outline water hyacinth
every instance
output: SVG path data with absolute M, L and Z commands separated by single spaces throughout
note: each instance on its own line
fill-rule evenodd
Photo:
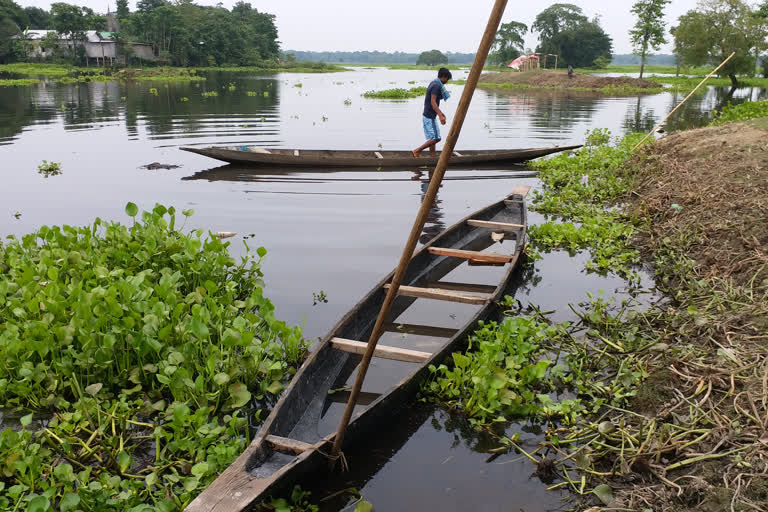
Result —
M 123 510 L 142 503 L 166 503 L 156 510 L 174 510 L 182 508 L 239 454 L 247 442 L 247 416 L 255 426 L 282 389 L 308 350 L 299 328 L 292 328 L 275 318 L 273 305 L 263 294 L 260 264 L 267 251 L 261 248 L 238 263 L 228 254 L 228 243 L 198 229 L 186 234 L 178 228 L 176 210 L 159 205 L 129 226 L 100 220 L 87 227 L 45 227 L 20 239 L 12 237 L 0 245 L 0 395 L 7 408 L 37 411 L 47 419 L 43 430 L 0 434 L 0 459 L 22 461 L 0 468 L 9 486 L 0 486 L 0 504 L 4 510 L 39 497 L 66 509 L 74 488 L 82 502 L 71 510 Z M 125 209 L 130 217 L 138 217 L 138 207 L 130 202 Z M 63 477 L 46 480 L 40 475 L 51 474 Z M 31 415 L 21 420 L 24 427 L 31 423 Z

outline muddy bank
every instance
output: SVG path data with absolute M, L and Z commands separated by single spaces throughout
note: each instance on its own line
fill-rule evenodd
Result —
M 768 499 L 768 258 L 768 145 L 768 119 L 762 119 L 673 134 L 643 149 L 628 165 L 637 178 L 629 208 L 648 221 L 636 244 L 656 271 L 657 287 L 669 297 L 657 313 L 648 317 L 650 330 L 667 349 L 661 357 L 648 359 L 648 378 L 633 404 L 632 413 L 624 416 L 625 426 L 642 443 L 630 467 L 632 480 L 616 486 L 614 506 L 638 509 L 689 511 L 762 510 Z
M 572 88 L 598 90 L 609 88 L 658 89 L 660 84 L 650 81 L 626 77 L 601 77 L 576 73 L 570 79 L 565 71 L 539 71 L 523 72 L 506 71 L 497 73 L 483 73 L 479 79 L 479 85 L 491 85 L 520 86 L 556 88 Z

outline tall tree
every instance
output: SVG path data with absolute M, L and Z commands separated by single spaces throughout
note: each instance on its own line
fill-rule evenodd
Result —
M 27 7 L 24 9 L 29 21 L 29 29 L 35 30 L 44 29 L 49 29 L 51 26 L 51 16 L 49 12 L 37 7 Z
M 53 28 L 62 36 L 69 39 L 73 61 L 76 59 L 78 42 L 85 40 L 84 32 L 87 28 L 87 21 L 84 15 L 81 7 L 69 4 L 58 2 L 51 4 L 51 12 Z
M 505 64 L 510 62 L 518 57 L 522 52 L 524 48 L 524 36 L 528 31 L 528 26 L 520 22 L 513 21 L 502 24 L 496 34 L 494 42 L 493 51 L 488 59 L 493 63 Z
M 734 87 L 738 85 L 738 75 L 744 73 L 754 73 L 755 65 L 754 54 L 766 48 L 766 27 L 763 19 L 756 15 L 750 6 L 740 0 L 702 0 L 696 10 L 692 10 L 680 17 L 678 25 L 674 28 L 675 48 L 685 65 L 694 65 L 719 64 L 733 52 L 737 53 L 720 71 L 721 76 L 728 76 Z
M 659 49 L 661 45 L 666 43 L 665 35 L 664 8 L 672 0 L 637 0 L 630 11 L 636 16 L 637 20 L 634 26 L 630 31 L 630 37 L 634 53 L 641 57 L 641 66 L 639 78 L 642 80 L 646 58 L 649 49 L 655 51 Z
M 537 51 L 545 53 L 559 53 L 559 48 L 555 43 L 555 39 L 560 32 L 576 28 L 580 25 L 588 22 L 588 19 L 583 13 L 582 9 L 576 5 L 563 3 L 558 3 L 552 5 L 537 15 L 534 22 L 531 27 L 531 31 L 539 33 L 540 44 Z
M 536 49 L 537 53 L 554 54 L 561 56 L 560 62 L 578 67 L 592 66 L 597 58 L 604 57 L 611 58 L 612 41 L 599 24 L 599 18 L 589 20 L 578 6 L 571 4 L 554 4 L 538 14 L 531 29 L 539 34 L 539 44 Z
M 429 51 L 425 51 L 420 54 L 417 60 L 417 64 L 420 65 L 434 66 L 434 65 L 447 63 L 448 61 L 447 57 L 443 53 L 438 50 L 431 50 Z
M 128 4 L 128 0 L 116 0 L 116 15 L 119 20 L 128 18 L 130 13 Z
M 0 63 L 5 63 L 13 59 L 16 47 L 14 37 L 20 35 L 20 30 L 16 23 L 8 17 L 0 18 Z

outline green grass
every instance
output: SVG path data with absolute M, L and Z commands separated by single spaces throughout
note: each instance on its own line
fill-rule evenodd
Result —
M 427 90 L 425 87 L 413 87 L 415 88 L 406 89 L 398 88 L 376 91 L 368 91 L 363 94 L 364 98 L 383 99 L 406 99 L 420 97 L 425 95 Z
M 583 68 L 578 68 L 573 71 L 580 73 L 586 74 L 603 73 L 640 73 L 640 65 L 610 65 L 605 69 Z M 644 78 L 649 75 L 654 73 L 675 75 L 678 71 L 676 66 L 668 66 L 646 65 L 644 69 Z M 678 73 L 688 75 L 700 75 L 705 76 L 712 71 L 712 67 L 681 67 Z
M 249 426 L 260 423 L 306 354 L 307 345 L 299 328 L 289 327 L 275 317 L 273 304 L 264 296 L 261 263 L 267 251 L 261 247 L 238 263 L 229 255 L 227 243 L 198 229 L 187 233 L 177 226 L 177 211 L 159 205 L 139 216 L 136 204 L 128 203 L 129 225 L 95 220 L 91 226 L 48 226 L 20 238 L 10 237 L 0 244 L 0 394 L 6 416 L 21 415 L 20 426 L 0 432 L 0 510 L 180 511 L 248 446 Z M 181 213 L 185 219 L 194 213 L 187 209 Z
M 478 87 L 489 88 L 494 88 L 508 90 L 524 90 L 528 89 L 545 90 L 565 90 L 572 91 L 593 92 L 609 96 L 632 96 L 644 94 L 657 94 L 664 90 L 661 86 L 657 88 L 646 88 L 627 86 L 608 86 L 599 88 L 581 87 L 548 86 L 520 83 L 502 83 L 500 84 L 494 83 L 483 82 L 478 84 Z

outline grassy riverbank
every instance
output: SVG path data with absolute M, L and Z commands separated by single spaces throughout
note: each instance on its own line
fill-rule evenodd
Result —
M 19 63 L 0 65 L 0 74 L 7 74 L 27 77 L 55 79 L 60 82 L 90 81 L 131 80 L 162 81 L 196 81 L 205 79 L 199 72 L 223 71 L 228 72 L 277 72 L 318 73 L 347 71 L 345 67 L 321 63 L 304 63 L 298 62 L 275 67 L 206 67 L 194 68 L 172 67 L 120 68 L 81 67 L 53 64 Z M 8 85 L 26 85 L 20 83 Z
M 264 297 L 260 263 L 267 251 L 259 247 L 256 256 L 236 263 L 227 251 L 228 244 L 199 230 L 185 233 L 177 225 L 177 211 L 160 206 L 139 216 L 136 204 L 128 203 L 129 226 L 97 220 L 89 227 L 45 227 L 20 239 L 11 237 L 0 245 L 0 391 L 6 428 L 14 417 L 18 423 L 0 433 L 0 506 L 1 510 L 164 511 L 181 510 L 229 464 L 248 444 L 250 430 L 264 418 L 308 349 L 299 329 L 290 327 L 275 318 L 273 305 Z M 193 212 L 184 210 L 184 220 Z
M 768 499 L 768 450 L 764 442 L 768 404 L 765 383 L 768 333 L 768 237 L 766 193 L 768 189 L 768 151 L 762 142 L 768 131 L 768 118 L 728 124 L 728 119 L 743 119 L 762 114 L 764 104 L 730 107 L 715 118 L 720 125 L 672 135 L 632 152 L 637 136 L 607 143 L 605 133 L 593 131 L 584 150 L 535 163 L 545 187 L 534 197 L 533 208 L 560 221 L 531 227 L 531 250 L 590 251 L 590 271 L 613 272 L 628 278 L 629 292 L 623 301 L 613 302 L 592 294 L 582 304 L 573 306 L 578 322 L 554 325 L 539 311 L 485 326 L 472 337 L 470 352 L 454 355 L 454 368 L 438 367 L 424 391 L 469 415 L 477 426 L 496 433 L 500 449 L 522 450 L 517 435 L 508 437 L 492 423 L 528 419 L 540 424 L 546 438 L 534 449 L 523 453 L 537 466 L 537 474 L 553 488 L 566 487 L 583 498 L 583 507 L 598 504 L 621 510 L 751 510 Z M 659 300 L 649 306 L 638 303 L 638 280 L 632 278 L 633 265 L 641 260 L 653 266 Z

